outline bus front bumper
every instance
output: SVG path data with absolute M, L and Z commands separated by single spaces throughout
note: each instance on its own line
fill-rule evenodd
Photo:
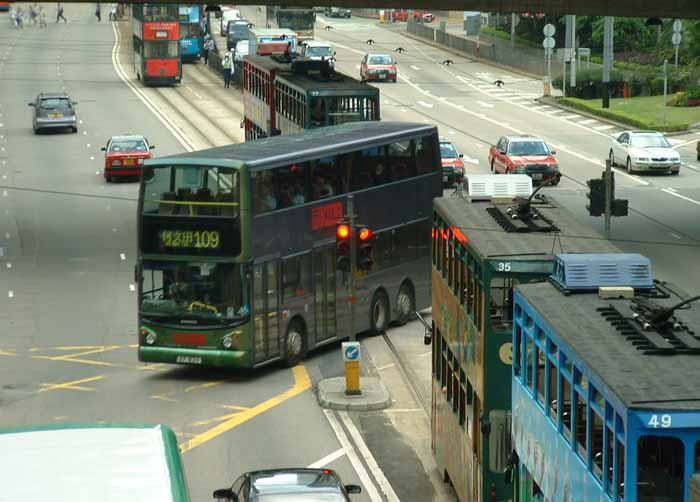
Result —
M 140 362 L 159 363 L 184 364 L 200 366 L 217 367 L 226 367 L 243 368 L 250 367 L 250 363 L 247 352 L 243 351 L 229 350 L 203 349 L 150 346 L 149 346 L 139 346 L 138 351 L 138 358 Z

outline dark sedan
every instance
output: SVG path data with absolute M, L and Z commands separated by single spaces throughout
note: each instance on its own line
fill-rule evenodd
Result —
M 214 491 L 213 495 L 215 499 L 230 502 L 306 502 L 310 501 L 319 502 L 350 502 L 349 494 L 361 493 L 361 487 L 357 485 L 344 485 L 335 471 L 326 469 L 288 468 L 284 469 L 265 470 L 249 472 L 242 475 L 234 482 L 231 488 L 225 488 Z

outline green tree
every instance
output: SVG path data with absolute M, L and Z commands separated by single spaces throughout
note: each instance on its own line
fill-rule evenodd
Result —
M 646 20 L 643 18 L 627 17 L 616 17 L 614 20 L 614 44 L 615 52 L 625 51 L 626 52 L 647 52 L 656 48 L 657 42 L 657 31 L 656 27 L 646 25 Z M 592 27 L 592 40 L 595 46 L 602 47 L 604 39 L 604 18 L 600 17 L 593 22 Z

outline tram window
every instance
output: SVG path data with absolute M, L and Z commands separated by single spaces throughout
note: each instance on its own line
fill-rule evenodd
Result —
M 444 251 L 443 251 L 445 240 L 444 242 L 442 226 L 440 224 L 436 230 L 436 235 L 435 237 L 437 241 L 437 271 L 444 271 Z
M 613 479 L 614 467 L 614 450 L 613 452 L 615 437 L 613 431 L 608 427 L 605 428 L 605 433 L 607 437 L 607 476 L 606 491 L 609 496 L 612 496 Z
M 492 328 L 496 331 L 503 332 L 512 330 L 512 310 L 513 296 L 512 287 L 519 282 L 511 277 L 497 277 L 491 280 L 490 289 L 490 312 L 489 312 Z
M 438 238 L 437 227 L 435 223 L 434 221 L 434 223 L 431 230 L 432 246 L 432 260 L 433 266 L 436 266 L 437 260 L 437 246 Z
M 587 419 L 587 407 L 586 402 L 583 396 L 580 392 L 576 391 L 575 394 L 576 398 L 575 401 L 576 423 L 576 438 L 577 450 L 581 458 L 585 460 L 586 458 L 586 441 Z
M 592 472 L 597 479 L 602 482 L 603 458 L 603 437 L 604 425 L 603 418 L 596 412 L 592 410 L 591 439 L 591 451 L 593 464 L 592 467 Z
M 677 437 L 644 436 L 639 439 L 637 457 L 638 461 L 637 470 L 637 501 L 642 502 L 653 502 L 661 500 L 665 502 L 682 502 L 684 498 L 684 442 Z
M 537 390 L 536 395 L 537 402 L 545 408 L 545 388 L 546 384 L 545 377 L 545 372 L 546 356 L 544 352 L 538 347 L 536 347 L 536 386 Z
M 449 268 L 450 245 L 448 232 L 446 231 L 443 238 L 444 242 L 443 253 L 443 265 L 442 269 L 443 275 L 442 273 L 444 279 L 448 280 Z
M 460 370 L 460 376 L 459 399 L 459 424 L 463 427 L 465 423 L 466 405 L 466 398 L 467 394 L 466 389 L 466 376 L 464 370 Z
M 460 370 L 459 366 L 455 360 L 454 364 L 454 368 L 452 377 L 453 381 L 452 385 L 453 387 L 453 398 L 452 402 L 453 406 L 453 412 L 457 414 L 460 406 L 461 390 L 459 378 L 460 378 L 459 374 Z
M 569 440 L 571 439 L 571 387 L 571 383 L 564 375 L 560 375 L 561 395 L 561 411 L 560 411 L 562 419 L 562 431 L 565 437 Z
M 465 427 L 471 440 L 472 437 L 472 431 L 471 426 L 473 422 L 473 407 L 474 391 L 472 385 L 467 378 L 466 385 L 466 406 L 465 415 L 466 425 Z
M 535 348 L 533 339 L 528 335 L 526 333 L 526 366 L 525 370 L 527 387 L 529 388 L 532 393 L 533 389 L 533 384 L 534 380 L 533 375 L 534 367 L 533 363 L 535 355 L 534 352 Z
M 333 196 L 338 194 L 339 190 L 339 185 L 337 171 L 337 160 L 335 156 L 330 156 L 319 159 L 314 163 L 311 175 L 311 200 L 319 200 Z
M 548 359 L 549 372 L 548 385 L 549 413 L 550 419 L 557 424 L 558 421 L 558 406 L 557 383 L 558 372 L 556 367 L 552 361 Z
M 442 346 L 444 343 L 439 329 L 438 329 L 433 322 L 435 337 L 433 344 L 433 362 L 434 374 L 436 375 L 436 379 L 439 379 L 441 375 L 441 362 Z
M 446 269 L 446 279 L 450 289 L 452 289 L 454 282 L 453 278 L 454 274 L 454 243 L 451 239 L 446 242 L 447 246 Z
M 448 371 L 448 357 L 447 352 L 446 343 L 443 342 L 442 350 L 441 367 L 442 371 L 441 372 L 441 387 L 445 387 L 447 385 Z
M 511 444 L 511 415 L 510 411 L 500 410 L 497 409 L 490 412 L 489 416 L 491 431 L 488 437 L 489 459 L 489 471 L 496 473 L 503 473 L 508 463 L 508 457 L 512 451 Z
M 460 290 L 459 292 L 460 304 L 464 306 L 468 304 L 467 297 L 469 293 L 469 270 L 465 255 L 461 260 L 460 271 Z
M 515 334 L 513 366 L 514 370 L 514 374 L 521 377 L 521 363 L 522 365 L 521 356 L 522 330 L 521 326 L 518 322 L 515 327 Z
M 618 470 L 618 480 L 617 478 L 618 486 L 617 488 L 618 492 L 618 496 L 619 500 L 623 500 L 624 496 L 625 476 L 625 449 L 624 445 L 621 441 L 617 440 L 618 454 L 618 462 L 617 466 Z
M 478 463 L 481 463 L 482 459 L 481 452 L 481 408 L 480 401 L 478 395 L 474 394 L 473 403 L 473 443 L 473 451 L 475 456 Z
M 694 471 L 696 472 L 700 472 L 700 441 L 698 441 L 695 446 L 694 463 Z
M 448 367 L 446 376 L 447 396 L 447 400 L 450 404 L 453 400 L 454 390 L 455 390 L 453 385 L 454 383 L 453 374 L 454 376 L 453 357 L 451 352 L 448 348 Z
M 475 272 L 475 318 L 477 329 L 481 332 L 483 332 L 483 319 L 484 315 L 483 308 L 484 308 L 483 301 L 483 289 L 481 284 L 478 279 L 478 273 Z

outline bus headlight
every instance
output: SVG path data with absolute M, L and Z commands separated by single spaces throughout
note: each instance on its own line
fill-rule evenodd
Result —
M 146 336 L 145 340 L 148 345 L 154 345 L 157 339 L 157 337 L 156 333 L 152 332 L 149 332 Z
M 224 348 L 229 349 L 233 346 L 233 339 L 232 334 L 228 334 L 223 337 L 222 345 L 223 343 Z

